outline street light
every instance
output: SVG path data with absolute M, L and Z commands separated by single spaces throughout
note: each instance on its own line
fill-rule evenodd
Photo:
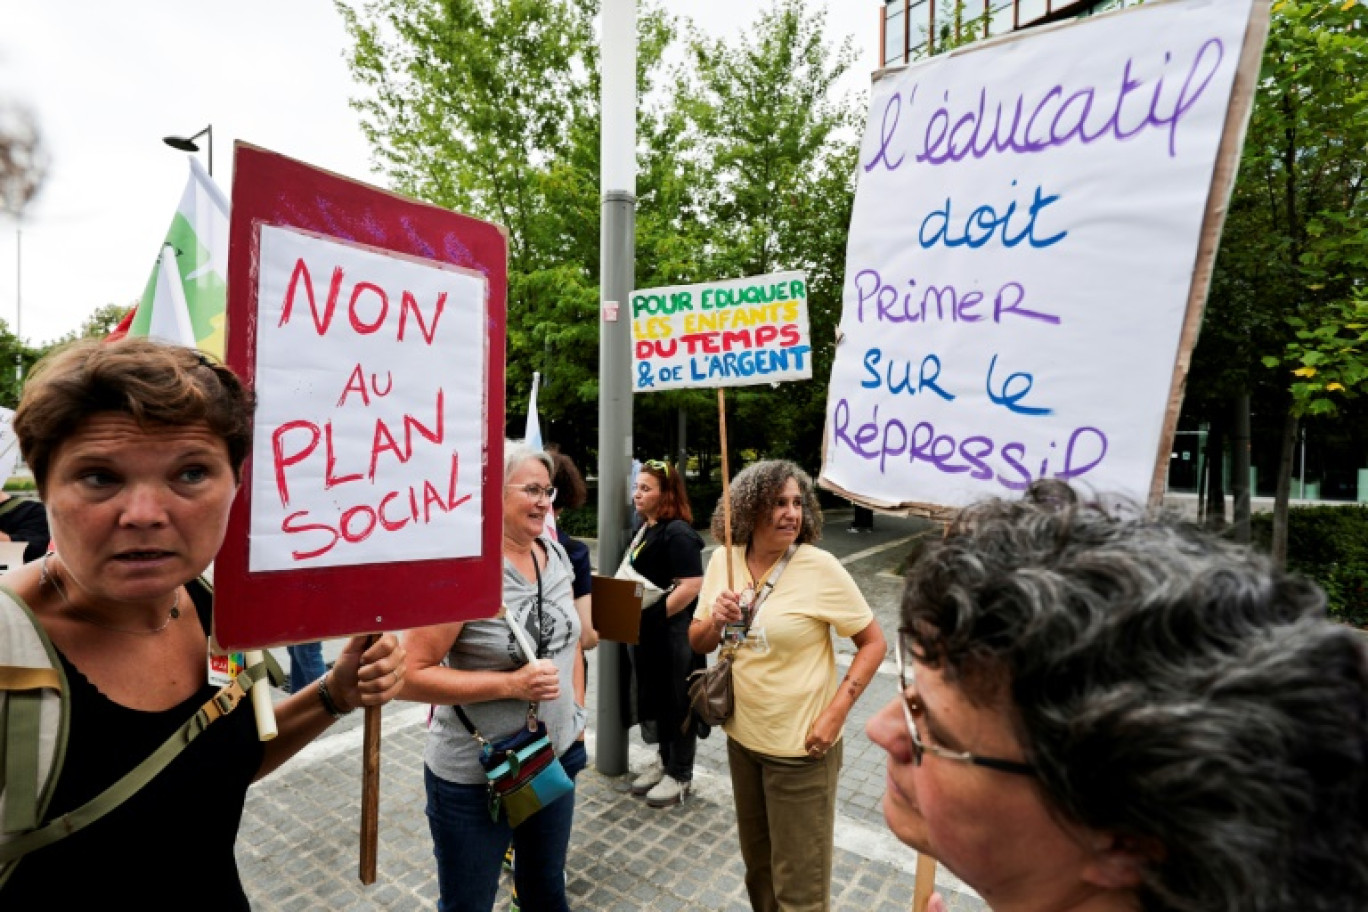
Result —
M 200 151 L 200 146 L 194 141 L 207 135 L 208 169 L 209 177 L 213 176 L 213 150 L 212 123 L 190 137 L 172 136 L 163 137 L 163 142 L 173 148 L 191 153 Z

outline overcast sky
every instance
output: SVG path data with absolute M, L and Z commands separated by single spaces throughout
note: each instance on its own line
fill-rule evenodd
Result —
M 22 268 L 22 335 L 32 343 L 47 342 L 77 328 L 94 309 L 108 303 L 129 304 L 140 296 L 187 178 L 185 155 L 161 143 L 167 134 L 189 135 L 214 124 L 214 177 L 231 197 L 231 148 L 238 138 L 356 179 L 378 181 L 368 168 L 369 152 L 348 102 L 354 90 L 343 60 L 347 36 L 330 0 L 144 0 L 134 4 L 92 0 L 10 0 L 0 36 L 0 98 L 17 98 L 35 110 L 52 161 L 48 181 L 22 224 L 22 247 L 13 220 L 0 219 L 0 317 L 15 329 L 18 269 Z M 863 89 L 875 65 L 879 0 L 809 0 L 827 9 L 831 37 L 852 36 L 861 57 L 848 88 Z M 676 0 L 670 5 L 718 37 L 732 36 L 752 21 L 762 4 L 753 0 Z

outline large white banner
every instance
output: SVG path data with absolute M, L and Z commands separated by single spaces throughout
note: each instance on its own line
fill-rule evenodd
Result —
M 827 411 L 823 480 L 876 505 L 924 504 L 955 507 L 989 495 L 1010 496 L 1041 476 L 1065 479 L 1086 489 L 1145 499 L 1154 470 L 1214 167 L 1251 9 L 1251 0 L 1194 0 L 1143 6 L 1125 13 L 1014 36 L 967 53 L 929 60 L 876 83 L 861 150 L 837 350 Z
M 259 396 L 253 454 L 249 567 L 252 572 L 476 556 L 480 553 L 481 517 L 480 466 L 484 435 L 483 390 L 487 281 L 470 271 L 339 242 L 289 229 L 261 227 L 255 387 Z

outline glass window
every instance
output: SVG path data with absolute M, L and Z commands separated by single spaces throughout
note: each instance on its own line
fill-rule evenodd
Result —
M 886 65 L 904 62 L 904 44 L 905 38 L 904 9 L 902 0 L 895 0 L 886 6 L 884 57 L 883 62 Z
M 1019 24 L 1023 27 L 1045 16 L 1049 11 L 1049 5 L 1048 0 L 1019 0 Z

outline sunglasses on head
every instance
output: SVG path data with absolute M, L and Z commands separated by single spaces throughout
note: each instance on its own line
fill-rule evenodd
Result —
M 663 473 L 668 478 L 670 474 L 670 467 L 668 463 L 664 461 L 651 459 L 653 460 L 647 460 L 642 464 L 646 467 Z

